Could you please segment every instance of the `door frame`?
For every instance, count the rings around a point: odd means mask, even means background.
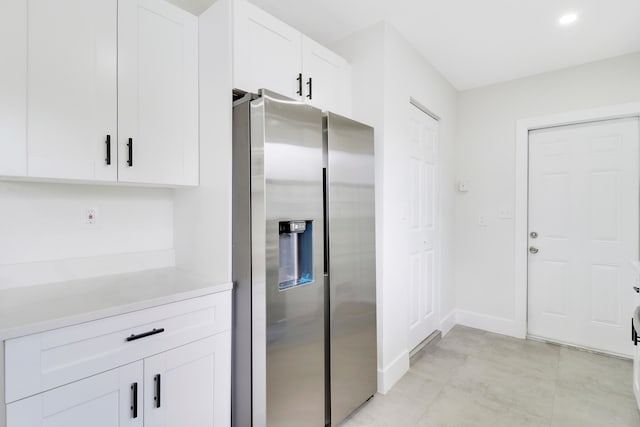
[[[640,102],[634,102],[591,109],[568,112],[545,116],[516,120],[515,174],[515,201],[514,218],[515,238],[514,253],[515,275],[514,280],[515,314],[513,335],[522,338],[526,338],[528,331],[527,317],[528,311],[528,214],[529,207],[528,196],[529,152],[529,131],[539,129],[598,121],[636,117],[640,117]]]

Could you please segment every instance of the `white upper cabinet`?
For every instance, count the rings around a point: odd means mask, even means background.
[[[196,17],[162,0],[127,0],[119,2],[118,39],[118,60],[119,180],[125,182],[159,184],[198,185],[198,29]]]
[[[351,85],[350,79],[351,69],[347,61],[325,47],[307,37],[295,29],[244,0],[236,0],[234,4],[234,50],[234,87],[245,91],[256,92],[263,87],[294,99],[303,100],[317,107],[346,115],[350,114]]]
[[[198,185],[198,61],[197,18],[162,0],[1,0],[0,8],[0,46],[4,59],[0,72],[0,176],[108,182],[118,181],[166,185]]]
[[[266,88],[294,99],[300,95],[296,93],[299,89],[297,78],[300,72],[301,35],[298,31],[246,1],[239,1],[235,3],[234,17],[234,87],[256,93],[258,89]]]
[[[2,13],[3,18],[14,22],[9,28],[24,24],[24,31],[14,32],[13,37],[2,36],[3,42],[10,43],[10,59],[2,64],[17,73],[2,78],[0,85],[14,88],[7,99],[1,102],[9,115],[2,114],[2,120],[10,120],[6,128],[2,126],[2,158],[7,151],[12,164],[0,166],[2,174],[49,178],[115,181],[117,176],[115,140],[117,129],[116,92],[117,0],[31,0]],[[112,140],[111,165],[107,164],[108,140]],[[17,4],[16,0],[9,0],[1,8]],[[25,133],[21,132],[18,126],[23,127]],[[25,89],[21,94],[17,88]]]
[[[26,154],[26,110],[27,22],[26,12],[27,8],[27,2],[23,0],[0,0],[0,52],[2,52],[2,60],[0,70],[0,175],[9,176],[25,176],[27,171]]]
[[[351,69],[349,63],[343,58],[310,38],[302,36],[302,73],[305,78],[305,98],[312,104],[320,108],[349,116],[351,108]]]

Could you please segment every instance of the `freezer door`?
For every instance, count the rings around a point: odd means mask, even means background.
[[[324,375],[323,195],[322,166],[322,112],[316,108],[264,91],[263,96],[251,103],[252,306],[253,362],[253,427],[321,427],[325,426]]]
[[[374,189],[374,149],[373,128],[332,113],[326,113],[325,118],[325,154],[326,164],[329,255],[330,377],[331,425],[336,426],[377,391],[376,303]]]

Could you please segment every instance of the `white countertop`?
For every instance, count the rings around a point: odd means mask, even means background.
[[[232,289],[232,283],[212,284],[197,278],[185,271],[174,267],[132,273],[107,276],[4,290],[0,290],[0,340],[4,340],[107,317]]]

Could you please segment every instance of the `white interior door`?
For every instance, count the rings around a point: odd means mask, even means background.
[[[438,205],[437,188],[438,122],[411,104],[410,108],[409,125],[410,130],[408,167],[409,179],[409,254],[409,348],[413,348],[421,342],[437,329],[437,315],[436,292],[438,257],[437,243],[438,227],[437,219]]]
[[[638,117],[535,130],[529,133],[529,271],[528,334],[550,340],[623,355],[632,355],[633,347],[630,342],[630,319],[633,308],[633,276],[629,261],[638,259],[639,183],[638,165],[639,125]]]

